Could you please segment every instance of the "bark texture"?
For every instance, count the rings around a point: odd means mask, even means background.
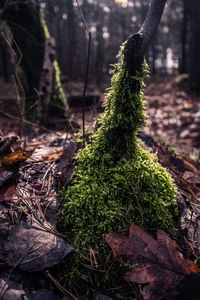
[[[138,80],[133,79],[137,74],[138,70],[144,59],[145,54],[156,32],[160,22],[162,15],[166,2],[166,0],[152,0],[150,4],[149,9],[143,24],[140,30],[136,33],[130,36],[126,43],[125,48],[125,60],[128,69],[129,75],[132,81],[132,92],[135,93],[141,88]]]

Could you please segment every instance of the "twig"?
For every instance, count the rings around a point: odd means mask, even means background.
[[[86,32],[88,36],[88,50],[87,54],[86,69],[84,84],[83,94],[82,109],[82,121],[83,139],[83,144],[85,147],[85,99],[87,87],[88,80],[89,66],[90,62],[91,44],[91,31],[90,31],[87,23],[80,5],[78,0],[76,0],[77,5],[82,19],[85,27]]]
[[[91,32],[89,32],[88,49],[87,58],[86,69],[85,78],[83,94],[82,112],[82,120],[83,136],[83,142],[85,145],[85,99],[87,87],[88,80],[89,66],[90,60],[91,44]]]
[[[76,0],[77,5],[82,19],[85,27],[85,29],[89,37],[89,33],[90,33],[88,25],[85,18],[82,10],[78,0]]]
[[[44,271],[44,273],[51,281],[65,296],[66,294],[70,296],[71,297],[73,298],[71,299],[78,300],[78,298],[77,298],[73,295],[67,290],[62,286],[61,285],[49,272],[50,271],[45,270],[47,271]]]
[[[13,75],[16,94],[17,110],[18,114],[20,123],[20,137],[21,143],[23,138],[24,138],[23,149],[27,148],[26,147],[26,141],[27,139],[25,130],[24,119],[25,98],[25,94],[24,89],[21,83],[18,73],[18,69],[21,63],[23,56],[23,55],[14,38],[12,38],[13,43],[17,49],[18,55],[17,54],[15,50],[13,48],[11,44],[2,31],[2,35],[8,46],[11,51],[17,59],[16,64],[14,67],[14,75]]]

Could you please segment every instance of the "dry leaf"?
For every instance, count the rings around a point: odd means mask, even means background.
[[[63,150],[54,150],[54,151],[49,153],[46,155],[42,156],[42,159],[45,161],[55,161],[59,160],[63,152]]]
[[[143,296],[144,300],[156,300],[161,298],[159,297],[164,297],[167,299],[172,299],[171,297],[176,294],[177,290],[176,288],[188,274],[193,273],[200,272],[200,270],[197,266],[187,259],[185,259],[177,243],[168,236],[164,231],[160,230],[157,231],[157,240],[156,240],[144,230],[136,225],[131,225],[129,231],[129,236],[122,235],[117,233],[111,233],[106,236],[106,241],[112,249],[114,258],[121,261],[122,260],[128,262],[129,268],[130,270],[125,273],[125,280],[139,284],[142,296]]]
[[[50,267],[61,262],[64,258],[67,255],[74,249],[61,238],[52,233],[42,230],[33,227],[24,222],[22,222],[17,225],[13,226],[10,232],[9,237],[9,241],[4,241],[5,255],[5,260],[10,266],[14,266],[22,270],[31,272],[41,270],[47,267]]]
[[[18,150],[18,151],[11,153],[3,157],[2,162],[3,166],[9,166],[17,164],[25,161],[29,158],[30,154],[28,151]]]

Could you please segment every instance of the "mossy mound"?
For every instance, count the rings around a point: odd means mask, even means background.
[[[143,80],[147,72],[147,68],[145,62],[138,68],[136,76],[132,79],[128,74],[126,65],[123,61],[116,66],[116,71],[112,79],[112,86],[106,97],[105,112],[100,121],[102,125],[92,137],[91,143],[79,152],[76,158],[76,175],[74,181],[63,194],[63,204],[62,213],[67,237],[73,244],[79,253],[89,258],[90,249],[94,250],[96,265],[100,265],[105,261],[108,250],[104,240],[105,234],[113,231],[126,230],[131,223],[135,223],[147,228],[161,228],[170,233],[175,232],[174,219],[177,215],[177,207],[175,199],[175,189],[173,181],[170,175],[158,162],[155,156],[143,148],[137,138],[137,132],[145,122],[143,92],[142,94]],[[123,49],[120,53],[120,58],[123,59]],[[134,89],[131,88],[134,83]]]

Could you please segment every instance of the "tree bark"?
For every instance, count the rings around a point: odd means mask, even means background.
[[[136,76],[138,69],[141,65],[144,60],[145,54],[156,32],[160,22],[162,15],[166,2],[166,0],[152,0],[149,7],[146,17],[142,26],[140,30],[136,33],[130,36],[127,41],[125,47],[125,62],[127,65],[129,75],[133,82],[132,86],[133,88],[133,92],[137,92],[140,88],[138,81],[133,79],[134,76]]]

